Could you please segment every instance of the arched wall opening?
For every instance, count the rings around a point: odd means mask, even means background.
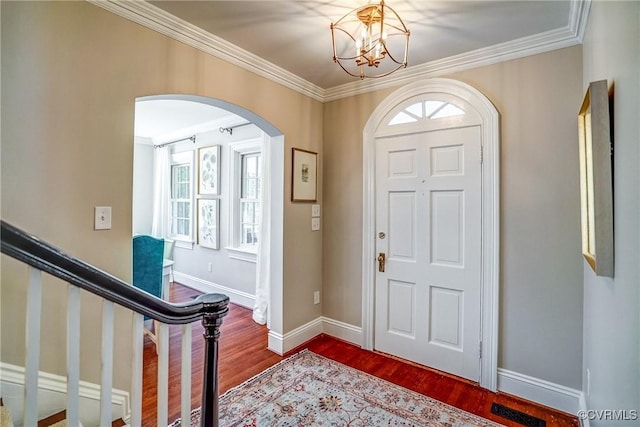
[[[268,220],[268,238],[264,240],[270,256],[268,268],[261,269],[257,268],[256,275],[265,275],[260,279],[269,283],[269,291],[265,294],[268,302],[267,317],[267,324],[270,331],[279,334],[283,334],[283,230],[284,188],[284,137],[281,131],[260,116],[240,106],[218,99],[203,96],[179,94],[162,94],[136,98],[136,102],[159,101],[180,101],[205,105],[228,112],[230,116],[241,119],[243,123],[249,123],[261,131],[261,137],[264,141],[263,154],[270,167],[265,168],[265,181],[268,188],[264,191],[269,193],[268,212],[264,213]],[[232,293],[231,299],[238,298],[240,304],[250,308],[255,301],[257,292],[255,287],[237,292],[222,286],[222,293]],[[229,195],[221,195],[212,199],[219,199],[220,210],[228,208],[224,204],[228,202]],[[220,156],[220,162],[228,162],[231,155],[223,152]],[[216,267],[209,264],[209,272]],[[197,278],[192,278],[195,284],[199,283]],[[194,202],[201,197],[194,195]],[[262,236],[267,235],[267,230],[263,230]],[[227,233],[227,230],[219,230],[220,233]],[[134,232],[136,226],[134,217]],[[228,185],[222,181],[222,185]],[[136,204],[134,199],[134,211]],[[136,193],[134,187],[134,198]],[[221,127],[220,132],[224,133]]]

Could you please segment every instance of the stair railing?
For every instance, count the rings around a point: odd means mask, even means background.
[[[134,311],[134,344],[133,359],[134,377],[132,381],[130,426],[142,426],[142,348],[144,315],[160,322],[158,360],[158,426],[167,426],[168,388],[168,325],[182,324],[181,419],[189,424],[191,408],[191,323],[200,319],[204,327],[205,353],[201,410],[201,427],[218,427],[218,340],[223,317],[228,313],[229,298],[221,294],[205,294],[185,303],[172,303],[156,297],[129,284],[68,254],[4,221],[0,221],[1,231],[0,238],[1,252],[24,263],[29,266],[29,283],[27,303],[25,379],[25,395],[23,411],[23,423],[25,427],[37,426],[38,406],[38,387],[42,293],[42,272],[46,273],[68,282],[67,355],[67,425],[79,425],[80,305],[80,288],[103,298],[102,361],[100,404],[100,426],[111,425],[111,410],[112,400],[114,303]]]

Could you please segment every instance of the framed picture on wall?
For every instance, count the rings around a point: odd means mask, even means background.
[[[317,202],[317,153],[297,148],[292,148],[292,189],[291,200],[294,202]]]
[[[198,149],[198,194],[203,195],[216,195],[220,194],[220,145],[214,145],[212,146],[202,147]]]
[[[197,237],[197,242],[199,246],[213,249],[219,249],[219,232],[218,228],[219,222],[219,199],[198,199],[197,202],[198,220]]]
[[[613,148],[611,132],[608,85],[606,79],[590,83],[578,116],[579,126],[579,137],[582,237],[582,251],[584,257],[597,276],[614,277],[613,208],[612,154]]]

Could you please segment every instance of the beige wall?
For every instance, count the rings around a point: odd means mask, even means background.
[[[613,94],[613,108],[614,152],[613,165],[614,199],[614,278],[597,277],[588,264],[584,262],[584,376],[583,389],[588,409],[640,409],[640,202],[640,52],[640,2],[592,2],[584,44],[582,89],[586,92],[589,82],[606,79]],[[637,419],[614,423],[621,426],[638,426]],[[591,426],[612,425],[604,420],[593,420]]]
[[[385,90],[326,103],[324,110],[324,182],[324,199],[323,264],[324,316],[354,325],[361,326],[362,280],[362,225],[363,181],[363,150],[362,131],[371,114],[377,106],[393,90]]]
[[[125,280],[131,279],[132,190],[134,103],[136,97],[169,93],[193,94],[218,98],[241,106],[258,114],[283,132],[285,140],[284,272],[284,333],[321,315],[322,305],[313,305],[313,291],[322,289],[322,234],[310,232],[310,205],[289,203],[291,145],[322,153],[322,107],[320,103],[85,2],[2,2],[2,172],[2,218]],[[25,280],[23,269],[3,257],[1,292],[1,360],[22,366],[23,357]],[[64,346],[66,301],[64,284],[45,285],[42,370],[60,374],[64,373],[64,361],[59,349]],[[83,299],[83,309],[91,320],[83,323],[82,379],[98,383],[99,368],[100,302],[86,295]],[[116,373],[115,387],[129,390],[130,314],[124,310],[117,312],[118,355],[125,360],[125,368]],[[113,206],[113,228],[109,231],[93,231],[93,207],[99,205]]]
[[[575,388],[581,389],[582,307],[582,266],[580,255],[579,175],[576,114],[581,101],[581,48],[578,46],[447,76],[470,84],[486,95],[496,106],[501,115],[501,251],[499,367]],[[393,90],[386,90],[324,104],[324,119],[324,270],[325,316],[356,325],[361,325],[362,171],[362,130],[373,110]]]
[[[126,280],[131,278],[131,214],[134,99],[139,96],[167,93],[186,93],[220,98],[257,113],[283,132],[285,139],[284,276],[284,333],[322,315],[354,325],[361,324],[362,130],[373,109],[393,91],[389,89],[322,104],[82,1],[63,3],[2,3],[2,217]],[[582,97],[582,60],[579,46],[448,76],[471,84],[487,96],[501,113],[501,200],[500,367],[576,388],[581,388],[582,332],[582,266],[580,255],[576,112]],[[291,146],[320,152],[320,200],[323,214],[322,233],[310,232],[310,205],[289,203]],[[12,263],[3,258],[1,359],[11,363],[21,364],[25,289]],[[46,346],[60,346],[64,338],[64,289],[59,283],[46,287]],[[99,336],[99,302],[85,296],[83,309],[96,320],[83,325],[83,339],[94,348]],[[113,205],[113,230],[98,232],[92,230],[92,212],[95,205]],[[98,361],[89,348],[83,355],[83,372],[97,372]],[[119,311],[118,335],[128,335],[130,315]],[[63,360],[44,359],[43,369],[63,373]],[[128,389],[128,373],[120,371],[115,387]],[[312,291],[323,290],[322,305],[312,305]],[[128,356],[129,346],[125,341],[116,351]],[[95,373],[82,379],[97,381]]]

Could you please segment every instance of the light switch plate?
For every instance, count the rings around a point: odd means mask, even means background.
[[[313,203],[311,212],[312,212],[311,216],[315,218],[316,217],[320,217],[320,205],[318,204],[314,204]]]
[[[94,228],[96,230],[104,230],[111,229],[111,217],[112,207],[95,207],[95,211]]]
[[[312,218],[311,225],[311,227],[312,231],[316,231],[320,230],[320,218]]]

